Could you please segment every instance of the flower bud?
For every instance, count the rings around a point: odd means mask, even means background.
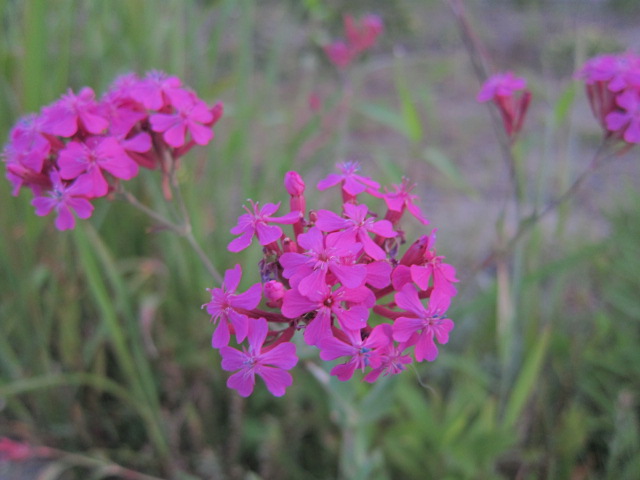
[[[283,298],[285,290],[284,285],[280,282],[274,280],[270,280],[264,284],[263,288],[264,294],[267,300],[271,302],[275,302]]]
[[[284,186],[288,193],[292,196],[299,196],[303,195],[305,188],[305,184],[301,176],[296,172],[294,171],[290,171],[285,174],[284,179]]]

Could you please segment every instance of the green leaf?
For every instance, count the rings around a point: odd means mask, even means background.
[[[565,122],[573,104],[576,96],[578,83],[573,81],[562,93],[556,102],[554,108],[554,123],[559,126]]]
[[[545,356],[551,335],[551,328],[547,325],[544,329],[533,349],[529,353],[519,374],[505,409],[504,422],[505,426],[514,426],[520,416],[538,381]]]
[[[475,198],[479,197],[474,188],[469,184],[451,159],[439,149],[435,147],[426,147],[422,153],[422,158],[433,167],[442,175],[457,189]]]

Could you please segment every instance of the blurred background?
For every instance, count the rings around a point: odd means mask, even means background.
[[[260,383],[246,401],[227,388],[218,353],[211,349],[209,316],[200,309],[215,283],[181,238],[152,228],[153,222],[121,201],[98,201],[93,217],[68,233],[55,230],[52,218],[35,217],[28,192],[12,198],[8,181],[0,183],[0,436],[58,450],[54,458],[0,462],[1,479],[201,479],[637,479],[640,465],[640,164],[635,148],[594,172],[576,195],[524,235],[507,260],[478,266],[496,244],[497,221],[509,195],[508,177],[487,107],[474,101],[480,87],[450,7],[443,1],[245,0],[149,1],[0,0],[0,132],[3,139],[19,117],[52,102],[68,90],[90,86],[100,95],[119,74],[157,69],[180,77],[209,103],[222,100],[226,109],[211,146],[194,150],[184,159],[180,177],[197,236],[220,271],[242,262],[247,284],[258,281],[256,249],[232,255],[225,249],[244,200],[286,201],[281,177],[287,170],[299,170],[310,187],[346,158],[361,161],[364,173],[386,186],[411,177],[431,227],[438,228],[438,252],[457,268],[462,282],[449,314],[457,325],[436,363],[419,365],[375,385],[318,381],[327,368],[310,349],[293,372],[294,384],[282,399],[273,398]],[[479,0],[465,2],[467,19],[486,50],[488,64],[496,71],[511,70],[527,79],[534,98],[515,155],[522,168],[526,212],[538,209],[559,196],[587,166],[603,138],[575,72],[593,54],[639,49],[640,5],[634,0]],[[342,35],[343,14],[360,15],[380,14],[386,27],[376,47],[345,72],[339,72],[325,58],[321,46]],[[164,207],[158,172],[146,172],[130,184],[140,198],[161,211]],[[309,189],[310,204],[338,201]],[[408,239],[424,233],[417,223],[406,223]]]

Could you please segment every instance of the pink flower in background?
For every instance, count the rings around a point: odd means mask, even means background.
[[[260,376],[264,381],[269,391],[275,396],[281,396],[285,394],[286,388],[292,384],[292,375],[286,371],[292,369],[298,362],[295,345],[291,343],[282,343],[271,349],[263,349],[268,330],[267,320],[261,318],[250,321],[247,335],[249,347],[242,351],[229,347],[224,347],[219,350],[222,357],[222,368],[227,371],[239,371],[228,378],[227,386],[238,391],[241,396],[246,397],[252,393],[255,385],[255,375]]]
[[[258,305],[261,299],[262,288],[260,284],[255,284],[243,293],[236,293],[242,276],[242,269],[240,265],[236,265],[233,269],[226,270],[224,277],[224,281],[221,288],[210,289],[211,301],[201,306],[212,316],[211,320],[218,325],[212,337],[212,347],[217,348],[227,346],[230,339],[230,332],[229,325],[233,326],[237,341],[241,342],[246,338],[249,319],[243,310],[252,310]]]
[[[335,42],[328,44],[323,47],[328,59],[339,69],[343,69],[350,65],[354,57],[353,51],[342,41],[335,41]]]
[[[90,217],[94,208],[87,198],[91,194],[89,185],[81,185],[76,182],[66,185],[60,178],[59,174],[54,171],[49,175],[53,186],[46,196],[38,196],[32,200],[32,204],[36,209],[36,214],[40,216],[45,216],[55,210],[57,214],[55,225],[58,230],[66,230],[75,228],[75,220],[73,212],[80,218],[85,219]]]
[[[397,318],[393,325],[393,339],[400,342],[407,342],[416,332],[420,332],[416,339],[415,356],[417,361],[427,360],[432,361],[437,358],[438,350],[433,339],[436,338],[440,344],[447,344],[449,337],[449,333],[454,327],[453,321],[443,317],[450,303],[450,298],[439,297],[437,302],[433,297],[429,302],[428,308],[424,307],[418,296],[417,290],[411,285],[405,285],[395,296],[397,306],[409,312],[410,316],[402,316]]]
[[[484,84],[477,96],[477,101],[482,102],[493,101],[497,106],[501,114],[505,131],[511,139],[521,130],[531,99],[531,94],[526,88],[527,84],[525,78],[517,77],[511,72],[493,74]],[[517,99],[515,93],[523,90],[521,95]]]
[[[593,114],[601,125],[607,137],[623,138],[629,144],[638,143],[639,137],[635,117],[637,97],[640,92],[640,58],[632,51],[619,54],[605,54],[589,59],[576,75],[576,77],[584,80],[587,95]]]
[[[526,88],[527,84],[526,79],[521,77],[517,77],[511,72],[495,74],[488,78],[482,87],[477,97],[477,102],[485,102],[493,100],[497,97],[511,97],[517,92]]]
[[[300,217],[300,213],[296,211],[292,212],[280,217],[272,216],[278,209],[280,204],[267,203],[261,207],[258,202],[249,201],[253,210],[251,212],[247,207],[243,207],[247,213],[240,216],[237,225],[231,229],[231,233],[240,236],[229,243],[228,250],[234,252],[238,252],[248,247],[252,242],[254,236],[257,236],[260,244],[264,246],[274,242],[280,238],[283,232],[280,227],[273,225],[267,223],[292,224],[298,221]]]
[[[173,102],[183,103],[188,100],[189,94],[187,90],[183,88],[181,80],[178,77],[170,76],[163,72],[157,71],[149,71],[143,80],[131,84],[127,94],[140,103],[142,103],[146,109],[158,111],[169,105],[175,104]]]
[[[627,90],[616,96],[616,104],[621,108],[611,112],[605,118],[607,129],[613,132],[620,131],[625,141],[631,144],[636,143],[640,143],[640,92],[636,90]]]
[[[106,195],[110,186],[104,175],[105,171],[117,178],[128,180],[138,175],[138,166],[126,153],[116,138],[112,137],[90,137],[83,142],[73,141],[69,142],[59,155],[60,177],[69,181],[77,178],[78,185],[86,185],[91,197],[98,197]]]
[[[337,40],[324,46],[324,50],[327,57],[337,68],[342,69],[347,67],[361,54],[373,47],[384,28],[382,20],[378,15],[368,14],[359,21],[354,20],[350,15],[345,15],[344,20],[344,31],[346,40]]]
[[[61,185],[59,189],[70,188],[73,180],[73,192],[81,191],[84,198],[100,197],[115,189],[121,180],[130,180],[138,175],[139,166],[162,169],[165,196],[170,199],[169,174],[178,164],[174,162],[197,144],[206,144],[213,136],[212,127],[223,114],[223,106],[219,102],[210,108],[191,91],[182,86],[180,79],[158,72],[151,72],[142,80],[132,73],[117,78],[100,101],[96,100],[94,90],[85,86],[77,94],[70,90],[58,100],[42,109],[39,114],[24,116],[11,131],[9,141],[4,147],[3,154],[7,178],[13,186],[12,193],[16,196],[22,187],[27,187],[38,197],[46,197],[52,184]],[[75,225],[73,218],[63,213],[57,219],[59,225]],[[55,173],[57,179],[48,178]]]
[[[374,46],[378,37],[382,32],[384,28],[382,18],[374,14],[367,14],[358,22],[353,19],[350,15],[345,15],[344,20],[344,28],[349,47],[354,53],[364,52]]]
[[[92,89],[88,87],[84,87],[76,96],[70,89],[67,94],[62,96],[57,102],[43,109],[42,113],[43,123],[43,131],[50,134],[65,137],[70,137],[76,134],[80,130],[84,131],[90,134],[99,134],[104,132],[109,126],[109,121],[101,114],[99,106],[95,99],[95,95]]]
[[[163,137],[166,142],[173,147],[180,147],[184,145],[186,141],[186,134],[189,133],[194,142],[200,145],[206,145],[213,137],[213,131],[205,125],[213,121],[213,115],[205,103],[191,96],[190,95],[173,102],[177,110],[175,113],[157,113],[149,117],[152,130],[163,133]]]

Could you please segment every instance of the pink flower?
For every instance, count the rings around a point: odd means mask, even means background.
[[[231,376],[226,383],[228,387],[237,390],[242,397],[247,397],[253,392],[256,374],[263,379],[269,391],[275,396],[281,396],[285,394],[286,388],[292,384],[292,375],[286,371],[292,369],[298,362],[295,345],[291,343],[282,343],[269,350],[263,349],[268,329],[267,321],[262,318],[255,320],[251,320],[248,329],[248,337],[249,348],[242,351],[229,347],[224,347],[219,350],[222,357],[222,368],[227,371],[239,371]]]
[[[246,338],[249,319],[243,311],[255,309],[261,300],[261,287],[259,283],[253,285],[245,293],[236,293],[242,274],[242,269],[240,265],[236,265],[233,269],[226,270],[221,288],[210,289],[211,301],[203,306],[212,317],[211,320],[218,325],[212,336],[212,347],[219,348],[227,346],[230,339],[230,332],[229,325],[232,325],[235,331],[237,342],[241,342]]]
[[[327,210],[317,210],[317,216],[316,225],[321,231],[328,232],[333,232],[329,236],[336,243],[340,243],[351,244],[355,242],[360,242],[363,246],[365,253],[375,260],[382,260],[386,258],[386,252],[370,238],[369,232],[376,234],[384,238],[392,238],[397,236],[397,232],[393,230],[392,224],[387,220],[376,221],[371,217],[367,218],[368,208],[365,204],[357,205],[346,203],[343,205],[345,216],[348,218],[343,218],[332,212]]]
[[[521,130],[531,98],[531,93],[526,89],[526,80],[523,78],[515,77],[512,72],[494,74],[485,83],[482,87],[477,97],[478,102],[484,102],[492,100],[498,107],[501,114],[505,131],[509,137],[513,137]],[[518,90],[525,90],[517,99],[514,95]]]
[[[26,460],[32,457],[34,453],[33,448],[28,444],[15,441],[7,437],[0,437],[0,460],[17,461],[21,461]]]
[[[335,42],[328,44],[323,47],[324,51],[328,58],[334,65],[340,69],[343,69],[350,65],[355,56],[353,51],[349,47],[349,46],[342,41],[335,41]]]
[[[368,14],[358,23],[349,15],[345,15],[344,22],[345,33],[349,44],[349,48],[355,53],[359,53],[369,49],[376,44],[378,36],[383,32],[383,24],[382,20],[379,16],[372,14]]]
[[[640,58],[630,52],[622,54],[609,54],[597,56],[587,61],[577,76],[584,79],[587,85],[592,85],[598,82],[603,82],[607,84],[607,88],[613,92],[619,92],[628,87],[636,87],[640,86]]]
[[[385,186],[385,194],[371,190],[367,192],[378,198],[383,198],[389,210],[385,216],[385,219],[390,221],[394,225],[398,223],[406,209],[410,213],[424,225],[429,223],[422,212],[420,208],[415,202],[420,198],[410,193],[415,187],[415,184],[411,185],[408,179],[403,178],[401,184],[391,186],[395,190],[389,191]]]
[[[356,172],[360,170],[360,164],[357,162],[342,162],[336,166],[341,170],[342,174],[330,174],[316,185],[319,190],[325,190],[336,185],[341,184],[343,192],[343,198],[347,201],[352,200],[357,195],[368,189],[379,189],[381,185],[367,177],[360,176]]]
[[[420,332],[416,340],[415,357],[417,361],[427,360],[432,361],[437,358],[438,350],[433,339],[436,338],[440,344],[447,344],[450,332],[454,326],[453,321],[443,316],[449,305],[449,299],[439,296],[437,302],[435,298],[430,299],[428,308],[424,307],[418,296],[417,290],[411,285],[405,285],[395,296],[395,301],[400,308],[408,311],[412,315],[398,317],[393,324],[393,338],[397,341],[406,343],[416,332]]]
[[[240,216],[236,226],[231,229],[231,233],[240,236],[229,243],[228,250],[232,252],[238,252],[248,247],[252,242],[254,235],[257,236],[260,244],[265,246],[277,241],[283,234],[282,228],[276,226],[267,224],[271,222],[283,224],[294,224],[299,220],[300,214],[297,210],[280,217],[274,217],[273,215],[278,209],[280,204],[267,203],[260,208],[259,203],[249,200],[253,211],[252,213],[246,206],[243,207],[247,213]]]
[[[77,96],[70,89],[67,94],[62,96],[57,102],[43,109],[42,114],[44,132],[63,137],[72,137],[80,130],[87,133],[94,134],[99,134],[106,130],[109,125],[109,121],[101,114],[92,89],[88,87],[84,87]]]
[[[368,367],[376,368],[381,364],[380,350],[388,345],[389,339],[385,333],[381,325],[377,325],[364,340],[360,331],[345,330],[343,335],[339,338],[335,337],[326,337],[320,340],[317,345],[320,350],[320,357],[322,360],[329,361],[342,357],[350,357],[346,363],[337,365],[333,367],[330,373],[336,376],[341,381],[345,381],[350,379],[357,368],[363,371]]]
[[[185,101],[190,93],[182,87],[182,82],[178,77],[170,76],[163,72],[157,71],[149,71],[145,78],[131,85],[127,93],[134,99],[144,105],[147,109],[159,111],[166,106],[173,105],[175,101],[179,103]]]
[[[43,169],[44,163],[51,151],[51,145],[47,139],[42,133],[43,123],[40,117],[32,114],[22,118],[11,131],[10,136],[10,147],[8,146],[6,152],[10,152],[12,156],[12,161],[17,162],[36,173],[40,173]]]
[[[493,100],[497,97],[511,97],[517,91],[525,89],[527,83],[525,78],[517,77],[511,72],[495,74],[488,78],[482,87],[477,97],[477,102],[484,102]]]
[[[431,298],[442,297],[450,299],[458,293],[453,284],[459,281],[456,277],[456,272],[454,267],[441,261],[446,257],[437,255],[434,246],[436,238],[436,229],[427,237],[425,237],[426,242],[422,253],[423,257],[421,261],[416,264],[408,266],[400,264],[394,270],[392,274],[392,283],[395,289],[399,290],[408,282],[413,281],[422,291],[426,291],[430,286],[431,279],[433,279],[433,289],[431,293]]]
[[[369,372],[363,379],[370,383],[374,383],[378,379],[381,374],[385,376],[398,374],[406,369],[406,365],[412,363],[412,359],[410,355],[403,352],[412,344],[410,338],[409,342],[403,342],[397,345],[393,342],[393,330],[391,325],[382,323],[381,327],[388,340],[387,346],[383,347],[378,350],[378,355],[380,360],[380,364]]]
[[[332,42],[324,47],[325,53],[330,61],[339,68],[343,69],[350,65],[353,60],[359,55],[370,48],[376,43],[378,36],[382,33],[383,27],[382,19],[378,15],[368,14],[358,22],[349,15],[345,15],[344,20],[344,26],[346,41],[340,40]]]
[[[79,184],[86,184],[91,190],[91,197],[98,197],[106,195],[109,189],[109,185],[103,171],[107,172],[117,178],[128,180],[136,176],[139,170],[138,166],[126,153],[115,137],[89,137],[84,142],[74,141],[69,142],[64,149],[60,151],[58,162],[61,177],[66,180],[78,179]]]
[[[295,289],[288,290],[285,294],[282,306],[282,312],[285,317],[295,319],[311,312],[315,312],[315,316],[310,320],[305,329],[304,338],[307,344],[316,345],[320,339],[331,335],[331,326],[332,316],[335,315],[341,327],[346,330],[360,330],[366,326],[370,308],[375,304],[375,298],[372,292],[366,287],[359,287],[355,289],[348,289],[343,286],[335,290],[326,288],[324,292],[319,292],[308,297],[303,296]]]
[[[617,110],[610,113],[605,118],[607,129],[614,132],[624,130],[623,137],[626,142],[631,143],[640,143],[640,91],[628,89],[616,96],[616,103],[620,106],[622,110]]]
[[[194,142],[200,145],[206,145],[213,137],[213,132],[211,128],[205,125],[213,121],[213,115],[205,103],[197,99],[194,94],[177,100],[172,103],[178,110],[174,113],[158,113],[150,116],[149,120],[153,131],[162,132],[165,142],[175,148],[182,147],[186,142],[186,134],[189,133]]]
[[[283,276],[289,279],[293,288],[297,288],[302,295],[306,296],[325,291],[327,283],[327,273],[331,272],[346,288],[356,288],[363,284],[367,273],[364,265],[343,263],[343,257],[352,257],[361,250],[362,245],[358,243],[337,244],[324,237],[318,228],[314,227],[298,237],[299,245],[306,250],[303,254],[295,253],[285,253],[280,256],[280,264],[284,267]]]
[[[87,199],[90,192],[88,187],[79,184],[75,182],[67,186],[61,180],[57,171],[51,171],[50,176],[52,184],[52,189],[48,192],[48,196],[38,196],[32,200],[32,204],[36,209],[36,215],[41,216],[48,215],[51,211],[55,209],[57,214],[55,225],[58,230],[66,230],[75,228],[75,219],[72,212],[75,212],[79,218],[86,219],[90,217],[94,208]]]
[[[290,196],[300,196],[304,194],[305,188],[305,183],[299,173],[295,171],[289,171],[285,173],[284,180],[284,185],[286,189]]]

